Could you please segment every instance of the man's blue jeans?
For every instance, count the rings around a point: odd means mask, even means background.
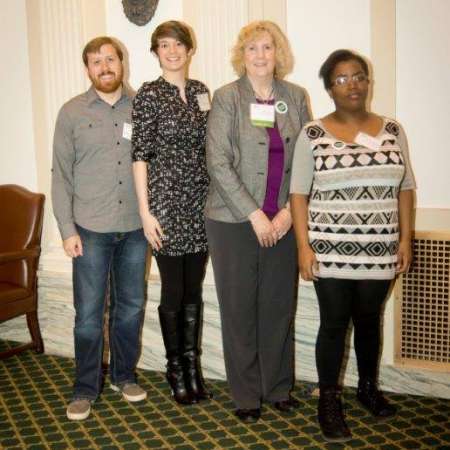
[[[100,393],[102,381],[103,329],[107,286],[110,279],[109,339],[110,355],[110,374],[111,382],[116,385],[135,382],[135,368],[139,354],[140,346],[139,340],[144,311],[145,283],[145,269],[147,242],[142,229],[129,232],[98,233],[77,226],[82,243],[83,255],[73,259],[73,275],[74,305],[76,313],[74,330],[76,374],[73,398],[78,399],[82,398],[95,400]]]

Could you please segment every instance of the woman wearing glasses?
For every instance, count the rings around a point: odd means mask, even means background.
[[[329,441],[346,441],[352,437],[343,417],[338,383],[345,346],[345,340],[350,318],[354,327],[354,342],[359,378],[357,398],[375,417],[388,417],[396,414],[396,408],[387,401],[377,387],[377,369],[380,352],[380,321],[382,306],[394,275],[406,271],[411,261],[411,215],[415,185],[409,161],[407,143],[403,128],[395,121],[369,112],[366,108],[369,84],[367,63],[359,56],[347,50],[337,50],[328,57],[319,72],[327,91],[335,104],[335,111],[323,118],[309,123],[302,131],[296,145],[291,183],[291,206],[298,247],[298,258],[302,279],[314,281],[320,312],[320,326],[316,344],[316,359],[320,390],[318,418],[323,435]]]

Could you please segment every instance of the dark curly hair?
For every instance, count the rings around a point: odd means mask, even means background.
[[[353,60],[358,62],[361,66],[366,76],[369,76],[369,70],[368,65],[364,58],[357,54],[349,50],[345,49],[340,49],[331,53],[322,65],[319,71],[319,78],[323,79],[325,89],[329,90],[332,86],[331,77],[332,73],[337,65],[342,62]]]

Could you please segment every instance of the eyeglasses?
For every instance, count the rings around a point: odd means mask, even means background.
[[[336,78],[331,84],[333,86],[342,86],[346,85],[351,81],[358,83],[360,83],[368,80],[368,77],[363,73],[357,73],[359,74],[355,74],[350,77],[346,75],[341,75],[337,77]]]

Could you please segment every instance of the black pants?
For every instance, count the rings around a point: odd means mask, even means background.
[[[177,256],[157,255],[156,258],[161,280],[161,308],[166,311],[171,312],[177,312],[182,310],[184,304],[199,304],[202,300],[202,284],[205,274],[206,263],[208,256],[207,252],[198,252],[200,253],[188,254]]]
[[[352,280],[324,278],[314,282],[319,304],[320,314],[320,325],[316,345],[316,362],[320,386],[337,385],[345,349],[345,341],[350,319],[352,319],[354,327],[354,347],[356,355],[359,378],[376,378],[380,349],[380,323],[381,309],[390,286],[391,280]]]

